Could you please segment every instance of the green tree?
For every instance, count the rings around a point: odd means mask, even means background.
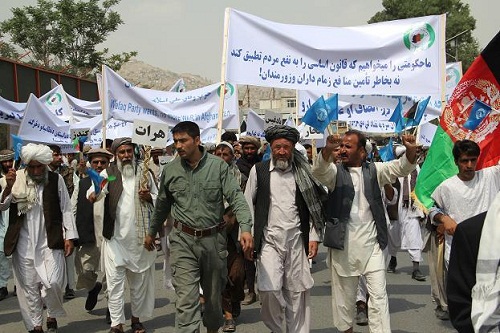
[[[454,41],[448,42],[446,46],[447,62],[462,61],[464,72],[480,52],[478,42],[472,35],[472,31],[475,29],[476,21],[471,15],[468,3],[464,4],[459,0],[382,0],[384,10],[376,13],[367,23],[371,23],[431,15],[447,13],[446,24],[446,39],[450,38],[460,34]],[[457,41],[457,46],[454,45]]]
[[[99,69],[100,64],[105,64],[116,70],[120,68],[124,62],[137,55],[135,51],[118,54],[109,54],[107,48],[100,52],[95,48],[105,41],[110,33],[117,30],[118,26],[123,23],[119,14],[111,9],[121,0],[107,0],[103,1],[95,0],[80,1],[76,0],[37,0],[37,5],[11,9],[13,17],[0,23],[0,32],[10,37],[11,43],[30,51],[31,58],[40,65],[70,72],[81,75]]]
[[[4,39],[2,34],[0,31],[0,57],[11,58],[18,58],[19,54],[15,48],[15,47],[8,43],[3,40]]]

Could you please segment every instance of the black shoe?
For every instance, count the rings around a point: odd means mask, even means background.
[[[368,325],[367,307],[366,303],[362,301],[358,301],[356,304],[357,311],[356,318],[356,324],[360,326],[364,326]]]
[[[426,281],[426,277],[421,273],[419,269],[417,269],[413,271],[412,275],[412,279],[414,279],[418,281]]]
[[[85,310],[90,311],[94,309],[97,303],[99,292],[101,291],[102,287],[102,283],[98,282],[97,281],[93,289],[88,292],[88,294],[85,305]]]
[[[393,256],[392,255],[387,269],[387,272],[394,273],[396,272],[397,262],[397,258]]]
[[[233,302],[231,303],[232,307],[232,314],[233,318],[238,318],[241,313],[241,306],[240,302]]]
[[[8,291],[6,287],[1,287],[0,290],[0,301],[6,298],[7,298],[8,294]]]
[[[17,289],[15,285],[14,287],[13,296],[17,296]]]
[[[47,333],[56,333],[58,332],[58,328],[57,321],[53,320],[55,321],[47,321]]]
[[[64,299],[74,299],[75,297],[75,293],[73,289],[70,289],[67,285],[66,287],[65,293],[64,295]]]
[[[107,308],[106,311],[106,318],[105,316],[106,323],[110,325],[112,321],[111,321],[109,308]]]
[[[445,321],[449,320],[449,315],[448,311],[444,310],[443,310],[441,306],[438,306],[435,310],[435,316],[439,319]]]

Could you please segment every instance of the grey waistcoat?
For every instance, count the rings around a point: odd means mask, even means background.
[[[378,182],[376,169],[374,163],[362,163],[362,171],[364,186],[364,194],[369,204],[376,225],[377,235],[377,240],[382,250],[387,246],[387,225],[380,187]],[[335,190],[329,194],[326,208],[328,219],[333,218],[338,218],[341,223],[348,223],[355,193],[351,176],[347,167],[337,163],[337,172]],[[371,221],[367,221],[369,224]]]

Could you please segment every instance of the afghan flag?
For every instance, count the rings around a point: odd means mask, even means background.
[[[454,143],[459,140],[467,139],[477,142],[481,149],[477,165],[477,170],[497,164],[500,158],[500,107],[500,31],[476,59],[457,85],[440,118],[440,123],[418,177],[415,189],[417,200],[427,209],[433,205],[432,194],[435,189],[441,182],[458,173],[458,168],[454,161],[452,150]],[[478,118],[478,104],[474,101],[479,101],[486,112],[481,112],[481,117],[474,126],[470,126],[471,118]]]

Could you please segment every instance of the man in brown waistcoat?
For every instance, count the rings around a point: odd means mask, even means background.
[[[66,315],[63,306],[63,290],[66,284],[66,268],[64,258],[72,253],[74,247],[73,242],[78,236],[72,213],[69,195],[62,177],[48,170],[47,166],[52,160],[52,151],[46,145],[29,144],[21,149],[21,159],[26,165],[26,169],[18,170],[15,175],[15,181],[10,192],[8,187],[3,191],[2,198],[10,202],[9,227],[5,236],[4,250],[6,255],[12,255],[13,270],[21,313],[26,327],[31,332],[43,332],[42,326],[43,316],[43,304],[47,309],[47,332],[53,333],[57,332],[57,323],[56,318]]]
[[[111,164],[107,169],[100,173],[103,178],[114,176],[117,180],[110,181],[96,197],[93,185],[88,192],[90,201],[104,199],[104,207],[102,256],[105,269],[108,294],[108,306],[112,323],[110,332],[115,333],[123,332],[123,325],[125,321],[124,305],[125,279],[130,287],[131,311],[131,324],[133,333],[145,333],[145,329],[140,321],[140,317],[152,317],[153,313],[155,296],[154,283],[154,264],[156,257],[156,250],[151,252],[142,247],[149,227],[149,221],[158,192],[152,174],[149,170],[143,173],[143,163],[137,163],[134,153],[134,145],[129,137],[115,139],[110,149],[114,153],[116,163]]]

